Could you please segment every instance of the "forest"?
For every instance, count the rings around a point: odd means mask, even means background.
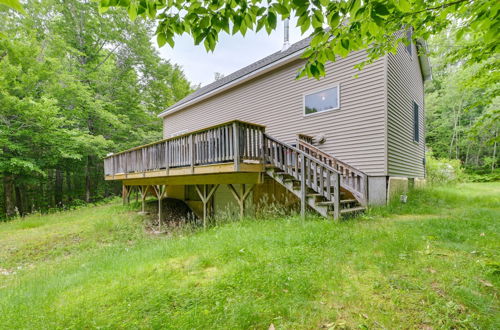
[[[192,92],[193,88],[180,67],[160,57],[155,47],[155,21],[140,17],[132,21],[125,10],[99,11],[96,2],[73,0],[48,0],[44,1],[26,1],[23,14],[0,6],[0,133],[0,220],[18,216],[97,201],[120,193],[120,186],[103,181],[102,158],[109,153],[161,139],[161,121],[155,116],[170,105]],[[477,58],[472,65],[466,59],[467,44],[451,37],[455,32],[451,27],[428,39],[434,79],[426,84],[426,138],[429,155],[437,158],[456,159],[471,173],[493,173],[498,166],[499,105],[497,57]]]
[[[121,12],[99,14],[96,3],[74,0],[48,0],[43,2],[31,1],[24,6],[24,16],[4,9],[0,14],[0,111],[0,177],[2,184],[0,190],[0,217],[8,217],[99,200],[120,192],[120,187],[103,181],[102,158],[109,152],[125,149],[161,138],[161,125],[156,115],[166,107],[190,93],[191,87],[179,66],[160,58],[151,40],[152,23],[139,19],[133,23]]]

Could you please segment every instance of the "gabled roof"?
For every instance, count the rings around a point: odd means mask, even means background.
[[[291,45],[287,50],[276,52],[241,69],[207,85],[199,89],[182,99],[159,114],[158,117],[162,117],[179,110],[200,99],[213,95],[235,85],[266,72],[270,69],[276,67],[280,64],[285,64],[288,60],[292,60],[301,55],[303,50],[310,45],[310,37],[308,37]]]
[[[291,45],[288,49],[276,52],[241,69],[234,72],[195,91],[160,113],[157,117],[164,117],[168,115],[216,94],[267,72],[279,66],[287,63],[299,57],[304,49],[308,47],[310,42],[311,36],[297,42]],[[423,75],[425,80],[431,79],[431,69],[429,61],[426,55],[426,43],[419,39],[416,44],[418,48],[424,48],[419,56],[419,60]]]

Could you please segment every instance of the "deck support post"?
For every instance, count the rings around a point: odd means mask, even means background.
[[[305,219],[306,215],[306,186],[306,163],[305,157],[303,153],[302,152],[300,156],[301,166],[301,175],[300,173],[301,182],[300,180],[301,186],[301,199],[300,197],[301,203],[301,215],[302,219]]]
[[[150,186],[145,185],[141,185],[140,187],[139,185],[141,197],[141,212],[145,213],[145,201],[149,187]]]
[[[161,226],[162,208],[162,200],[165,196],[166,198],[167,186],[165,185],[153,185],[153,188],[157,198],[158,202],[158,231],[161,231]]]
[[[214,184],[208,191],[208,185],[203,185],[203,191],[200,189],[198,185],[195,185],[195,188],[203,204],[203,225],[204,229],[206,229],[206,225],[208,213],[207,205],[208,203],[219,186],[219,184]]]
[[[236,189],[232,184],[228,184],[228,186],[234,197],[238,203],[240,210],[240,219],[243,219],[244,216],[245,202],[247,198],[252,191],[255,186],[256,185],[251,185],[249,189],[246,190],[245,184],[241,184],[241,186],[240,193],[238,193]]]
[[[130,204],[130,195],[132,194],[133,186],[128,186],[123,183],[122,186],[122,195],[123,205]]]
[[[122,204],[125,205],[126,205],[127,197],[127,187],[123,182],[122,185]]]

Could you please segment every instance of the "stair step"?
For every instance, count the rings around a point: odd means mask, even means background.
[[[345,214],[364,211],[366,210],[366,208],[361,206],[359,207],[349,208],[340,210],[341,215],[342,214]]]
[[[340,200],[340,204],[347,204],[357,202],[357,200],[353,199],[347,199],[345,200]],[[318,205],[334,205],[335,202],[333,201],[327,201],[323,202],[319,202]]]
[[[315,197],[314,198],[318,197],[322,197],[324,195],[320,194],[314,193],[310,193],[305,195],[310,198],[311,198]]]

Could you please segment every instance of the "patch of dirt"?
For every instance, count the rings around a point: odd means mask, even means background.
[[[183,225],[196,223],[197,217],[186,203],[182,200],[171,198],[166,198],[162,200],[162,213],[160,226],[164,228],[160,232],[170,231],[183,226]],[[159,233],[158,229],[159,225],[158,220],[158,201],[149,201],[146,205],[146,210],[149,214],[148,216],[150,220],[147,229],[153,233]]]
[[[7,269],[0,267],[0,275],[6,275],[4,276],[15,275],[16,273],[16,271]]]

